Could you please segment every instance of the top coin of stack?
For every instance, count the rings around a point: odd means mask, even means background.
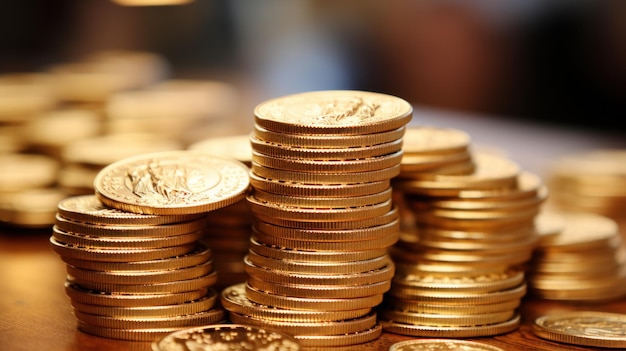
[[[327,347],[360,344],[376,338],[382,333],[372,309],[382,301],[382,295],[389,287],[394,268],[386,250],[398,239],[398,215],[391,202],[390,179],[398,174],[404,130],[412,115],[412,106],[402,99],[384,94],[356,91],[319,91],[288,96],[260,103],[255,110],[255,129],[250,138],[252,148],[251,195],[247,198],[255,221],[250,251],[245,260],[248,283],[226,288],[222,294],[222,305],[230,311],[231,322],[275,328],[290,333],[305,347]]]

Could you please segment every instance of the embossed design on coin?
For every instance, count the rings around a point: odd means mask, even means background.
[[[533,331],[537,336],[554,341],[580,345],[614,348],[626,348],[626,314],[610,313],[586,311],[577,311],[546,315],[535,319]]]
[[[358,91],[317,91],[291,95],[267,101],[257,106],[255,113],[257,124],[267,129],[297,132],[299,128],[305,128],[310,132],[335,132],[334,127],[338,127],[338,131],[347,133],[378,132],[394,129],[404,125],[410,120],[412,111],[411,105],[403,99],[394,96],[377,93]],[[382,128],[368,129],[377,126]]]
[[[171,333],[152,344],[152,351],[187,351],[238,350],[295,351],[300,350],[300,345],[294,338],[286,334],[258,327],[234,324],[224,324],[220,325],[216,325],[192,328],[186,329]]]
[[[172,151],[142,155],[125,159],[111,164],[98,173],[94,183],[97,197],[106,205],[126,211],[138,213],[167,215],[172,214],[189,214],[209,211],[229,205],[243,198],[249,185],[248,168],[243,164],[233,159],[191,151]]]
[[[431,339],[427,340],[409,340],[396,343],[390,346],[389,351],[503,351],[501,348],[477,342],[457,340],[445,339]]]

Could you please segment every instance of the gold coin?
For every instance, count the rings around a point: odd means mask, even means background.
[[[148,293],[144,294],[120,293],[111,293],[103,291],[86,289],[76,284],[69,282],[65,282],[65,293],[72,301],[76,301],[82,303],[106,306],[128,307],[141,306],[149,306],[164,305],[179,304],[199,299],[207,295],[210,289],[204,288],[193,291],[189,291],[178,293]]]
[[[56,173],[59,168],[59,163],[54,159],[48,156],[33,154],[4,154],[0,156],[0,193],[9,192],[14,192],[37,188],[41,188],[53,185],[56,179]]]
[[[254,230],[265,235],[278,237],[290,240],[314,241],[325,242],[353,241],[379,239],[393,234],[399,232],[399,221],[395,220],[387,224],[359,229],[333,230],[323,230],[291,228],[279,226],[259,221],[254,224]]]
[[[501,323],[507,321],[512,318],[515,312],[511,310],[478,314],[454,314],[432,313],[412,312],[388,309],[384,309],[380,312],[380,318],[398,323],[402,323],[414,325],[440,327],[456,327],[484,325]]]
[[[32,189],[11,193],[0,194],[0,221],[15,226],[30,228],[43,228],[53,226],[57,203],[67,197],[66,193],[58,189],[50,188],[44,189]]]
[[[226,318],[226,314],[224,310],[220,308],[212,308],[212,309],[186,315],[181,315],[162,317],[136,317],[104,316],[85,313],[77,310],[72,311],[74,315],[79,322],[97,327],[123,329],[142,329],[174,327],[185,327],[214,324],[222,321]]]
[[[381,169],[357,172],[321,172],[315,173],[277,169],[263,166],[255,162],[252,162],[252,172],[263,178],[276,179],[282,181],[289,182],[313,184],[334,184],[343,183],[347,184],[356,183],[363,183],[376,182],[388,180],[398,175],[400,171],[400,163],[390,167]]]
[[[165,238],[169,236],[175,236],[192,233],[201,230],[206,224],[205,218],[194,219],[190,221],[167,224],[155,225],[112,225],[92,224],[68,220],[58,215],[55,218],[55,226],[61,231],[93,237],[110,238],[121,238]]]
[[[96,283],[126,285],[153,284],[171,282],[196,278],[213,272],[213,261],[208,261],[195,266],[172,270],[150,271],[95,271],[82,269],[67,265],[67,274],[72,277],[73,281],[81,285],[81,281],[86,281]]]
[[[503,273],[484,275],[470,275],[463,277],[442,277],[427,275],[428,274],[420,275],[411,274],[405,275],[400,275],[396,274],[393,280],[394,287],[407,288],[424,289],[440,291],[457,292],[459,293],[466,292],[470,293],[475,292],[485,292],[485,293],[504,290],[520,285],[524,280],[524,271],[514,269],[510,269]]]
[[[618,348],[626,348],[626,315],[614,313],[587,311],[571,311],[551,314],[539,317],[535,321],[533,325],[533,331],[537,336],[549,340],[563,343],[595,347]]]
[[[216,351],[241,348],[242,345],[251,350],[258,350],[265,349],[269,350],[296,351],[300,350],[300,345],[294,338],[287,334],[271,329],[248,325],[226,324],[205,326],[185,329],[173,332],[157,340],[152,343],[152,351],[174,351],[179,350],[182,343],[194,349],[210,351]]]
[[[486,344],[472,341],[446,339],[431,339],[427,340],[408,340],[395,343],[390,346],[389,351],[428,351],[432,350],[445,351],[453,351],[457,350],[470,351],[504,351],[503,349]]]
[[[290,95],[266,101],[256,106],[254,113],[256,124],[268,130],[293,134],[336,134],[351,135],[368,134],[388,131],[399,128],[407,124],[412,119],[412,107],[408,102],[400,98],[389,95],[369,92],[344,90],[332,91],[309,92]]]
[[[198,218],[198,215],[173,215],[169,216],[163,215],[138,214],[124,211],[105,206],[94,194],[86,195],[69,197],[59,202],[57,211],[60,216],[71,221],[107,225],[123,225],[127,226],[132,225],[158,225],[184,222]]]
[[[184,245],[195,242],[203,237],[204,233],[199,230],[189,233],[179,235],[175,235],[163,237],[127,237],[121,236],[101,237],[80,233],[64,231],[55,225],[53,228],[53,237],[58,241],[70,245],[82,247],[89,247],[95,249],[154,249]]]
[[[381,216],[390,211],[392,207],[391,199],[389,198],[382,202],[371,205],[352,207],[337,207],[333,208],[325,207],[300,207],[283,205],[282,203],[275,203],[265,202],[257,198],[253,195],[248,195],[247,200],[250,205],[251,212],[256,215],[257,213],[266,216],[293,220],[306,221],[356,221]]]
[[[420,126],[416,127],[411,127],[407,128],[404,137],[403,150],[408,154],[434,154],[453,153],[468,149],[471,143],[471,138],[466,132],[456,129],[427,126]]]
[[[250,171],[250,183],[253,188],[279,194],[296,196],[341,197],[348,197],[368,195],[380,192],[390,187],[390,179],[375,182],[361,183],[327,184],[312,184],[280,181],[275,179],[270,179],[264,178]]]
[[[344,299],[369,296],[386,293],[389,289],[391,284],[390,280],[377,283],[351,286],[334,286],[312,285],[281,284],[273,282],[269,282],[250,276],[247,281],[248,285],[258,290],[264,291],[276,295],[310,298],[337,298]]]
[[[311,322],[303,322],[281,321],[259,319],[250,316],[239,314],[234,312],[230,312],[230,320],[234,323],[246,325],[255,325],[277,329],[294,336],[307,335],[338,335],[354,333],[370,329],[376,325],[376,315],[373,311],[364,316],[352,319],[339,321]]]
[[[319,348],[326,351],[329,347],[336,348],[343,346],[347,346],[351,348],[350,345],[360,345],[375,340],[381,336],[383,331],[382,326],[378,324],[369,329],[352,333],[336,335],[296,335],[295,338],[303,347],[312,348]]]
[[[262,154],[253,150],[252,157],[252,162],[261,166],[273,169],[292,171],[298,171],[308,173],[343,173],[363,172],[384,169],[396,166],[399,164],[403,156],[401,151],[391,153],[372,157],[362,157],[350,159],[332,160],[320,159],[322,160],[312,159],[290,158],[279,156],[271,156]]]
[[[272,270],[279,270],[289,272],[320,274],[349,274],[365,272],[375,270],[384,266],[390,262],[389,256],[385,255],[366,260],[350,262],[322,262],[300,261],[290,261],[266,257],[253,252],[249,252],[246,257],[253,264],[257,266]]]
[[[91,325],[86,323],[78,322],[77,325],[77,329],[85,333],[96,336],[106,338],[129,341],[146,342],[150,342],[157,338],[179,330],[185,327],[157,328],[125,329],[113,328],[105,328]]]
[[[214,154],[219,156],[232,158],[245,164],[249,165],[251,162],[252,149],[250,143],[250,137],[249,133],[244,135],[237,135],[221,137],[214,137],[195,142],[187,147],[188,150],[199,151],[205,152],[210,154]]]
[[[260,140],[271,143],[284,145],[299,146],[305,148],[336,148],[359,147],[375,145],[391,142],[402,138],[405,132],[406,127],[400,127],[396,129],[384,132],[354,135],[320,134],[308,134],[304,135],[275,132],[264,128],[256,124],[254,125],[254,136]]]
[[[297,297],[278,295],[273,294],[255,289],[249,285],[246,285],[246,292],[248,299],[256,303],[280,308],[298,310],[331,311],[354,310],[368,308],[373,308],[380,304],[383,299],[383,295],[379,294],[368,296],[348,298],[319,298]]]
[[[607,217],[598,215],[591,213],[569,213],[563,212],[559,214],[565,222],[565,226],[559,234],[547,242],[543,241],[545,247],[548,245],[551,250],[561,249],[562,250],[583,249],[581,248],[589,249],[590,247],[605,246],[611,241],[620,236],[617,223],[613,220]]]
[[[463,305],[451,305],[443,303],[425,303],[420,301],[404,300],[395,298],[393,299],[388,299],[385,303],[387,308],[411,312],[438,314],[452,314],[456,315],[477,314],[508,311],[515,310],[520,306],[521,300],[517,299],[496,303]]]
[[[312,221],[292,220],[288,218],[278,218],[265,215],[258,213],[254,215],[256,220],[285,227],[294,228],[320,230],[329,230],[358,229],[382,225],[387,224],[398,219],[399,214],[397,208],[393,207],[390,211],[381,215],[365,219],[361,219],[357,221]]]
[[[63,256],[60,258],[67,264],[76,267],[88,270],[107,271],[135,271],[158,270],[165,270],[176,269],[198,265],[211,259],[212,255],[211,250],[206,246],[199,244],[194,250],[188,253],[174,257],[153,260],[141,261],[119,262],[104,262],[80,259]]]
[[[250,237],[250,251],[266,257],[277,259],[300,261],[323,262],[349,262],[361,260],[365,260],[381,256],[387,254],[387,248],[382,248],[357,251],[352,250],[346,251],[321,251],[299,250],[261,243],[255,237]]]
[[[256,189],[250,193],[253,197],[261,202],[278,204],[289,207],[316,208],[338,208],[372,206],[390,200],[392,192],[391,188],[388,188],[381,192],[374,194],[350,197],[300,197],[288,195],[277,194]]]
[[[520,324],[520,315],[516,314],[514,317],[507,321],[501,323],[476,326],[463,326],[455,327],[437,326],[415,325],[402,323],[398,323],[390,321],[381,321],[382,328],[388,332],[410,336],[423,337],[441,337],[464,338],[490,336],[502,334],[516,330]]]
[[[203,289],[214,286],[218,280],[217,271],[212,271],[205,275],[188,279],[180,280],[176,280],[168,282],[141,284],[120,284],[96,282],[86,280],[76,281],[70,276],[66,279],[71,283],[79,285],[83,288],[91,290],[104,291],[108,293],[123,294],[154,294],[181,293]]]
[[[87,314],[113,317],[128,318],[147,318],[152,317],[159,318],[193,314],[208,310],[214,307],[217,299],[217,293],[211,290],[207,295],[196,300],[187,302],[180,304],[149,306],[123,307],[113,306],[104,306],[91,304],[87,304],[76,301],[70,301],[74,310]]]
[[[428,173],[430,172],[444,174],[439,172],[439,169],[444,169],[447,167],[459,166],[460,171],[461,170],[467,169],[469,171],[463,173],[470,173],[467,166],[469,164],[473,165],[472,157],[469,151],[465,151],[451,154],[435,155],[422,155],[408,154],[403,150],[404,153],[402,157],[400,178],[405,178],[410,179],[415,177],[423,172]]]
[[[519,166],[515,163],[505,158],[486,154],[476,154],[473,156],[477,167],[473,174],[465,175],[434,175],[418,179],[406,180],[399,180],[395,185],[396,189],[412,194],[416,194],[434,196],[458,196],[459,192],[469,190],[484,190],[508,188],[513,188],[517,186],[517,179],[520,172]]]
[[[94,182],[97,196],[105,205],[131,212],[168,215],[175,214],[189,214],[206,212],[230,205],[244,198],[249,185],[248,168],[236,160],[190,151],[172,151],[170,152],[152,153],[129,158],[113,163],[101,170]]]
[[[393,284],[388,294],[397,298],[406,300],[410,300],[428,303],[444,303],[452,305],[488,304],[521,299],[526,293],[526,283],[513,288],[505,290],[486,293],[462,293],[434,291],[425,289],[416,294],[406,295],[401,292],[397,294],[394,289],[395,287]]]
[[[240,283],[223,289],[221,295],[221,301],[222,305],[226,310],[255,318],[281,321],[304,322],[312,322],[335,321],[357,318],[368,314],[372,308],[364,308],[351,310],[333,311],[293,309],[287,309],[256,303],[247,298],[246,283]]]
[[[397,232],[391,234],[384,237],[368,240],[341,241],[335,242],[311,241],[291,240],[264,234],[257,232],[253,232],[253,236],[258,242],[270,245],[297,250],[316,251],[353,251],[374,250],[384,248],[389,248],[397,242],[399,235]]]
[[[196,246],[196,242],[177,246],[141,249],[92,248],[69,244],[58,241],[54,236],[50,236],[51,249],[61,256],[77,259],[110,262],[119,262],[140,261],[164,259],[186,254],[194,250]]]
[[[279,157],[295,159],[338,161],[345,160],[354,160],[379,157],[395,153],[402,154],[402,138],[386,143],[368,146],[340,148],[304,148],[300,146],[293,147],[293,146],[270,143],[260,140],[253,134],[250,138],[251,148],[259,154],[275,157]]]

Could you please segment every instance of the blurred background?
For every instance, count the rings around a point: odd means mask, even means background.
[[[510,0],[399,0],[388,2],[369,0],[310,0],[290,1],[268,0],[3,0],[0,4],[0,221],[25,226],[49,225],[59,199],[72,195],[93,193],[93,178],[102,167],[127,156],[155,151],[191,148],[209,139],[237,135],[245,145],[253,124],[253,107],[265,100],[304,91],[346,89],[367,90],[400,96],[414,105],[413,126],[426,125],[459,129],[469,133],[477,149],[506,155],[523,167],[544,177],[557,157],[591,149],[606,148],[626,149],[626,134],[623,126],[626,100],[626,1],[617,0]],[[41,204],[41,216],[31,214],[34,204]],[[623,158],[610,156],[613,163],[623,164]]]
[[[618,120],[624,117],[626,97],[626,2],[618,0],[595,1],[590,0],[546,1],[533,0],[495,1],[491,0],[397,1],[339,1],[317,0],[285,1],[197,0],[169,6],[124,6],[134,1],[90,0],[4,0],[0,5],[0,73],[44,70],[54,64],[77,61],[93,53],[110,49],[148,51],[162,56],[169,63],[169,77],[215,79],[232,83],[244,93],[251,107],[264,99],[301,91],[324,89],[361,89],[395,94],[421,106],[533,120],[554,124],[614,131]]]

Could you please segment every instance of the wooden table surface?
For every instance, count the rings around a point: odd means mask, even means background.
[[[69,298],[64,294],[65,265],[57,254],[51,251],[48,242],[50,230],[29,231],[4,228],[0,230],[0,350],[13,351],[32,350],[61,351],[123,351],[128,350],[139,351],[150,351],[150,342],[132,342],[109,339],[88,335],[76,329],[76,320],[72,314]],[[531,325],[535,318],[550,311],[565,310],[589,310],[626,313],[626,299],[599,304],[585,305],[577,305],[552,301],[544,301],[526,297],[522,303],[521,310],[523,321],[521,327],[516,331],[507,334],[491,337],[468,339],[496,346],[509,351],[534,350],[589,350],[594,348],[562,344],[540,339],[532,333]],[[387,350],[391,344],[413,338],[384,332],[383,337],[357,348],[361,351],[376,350]]]

